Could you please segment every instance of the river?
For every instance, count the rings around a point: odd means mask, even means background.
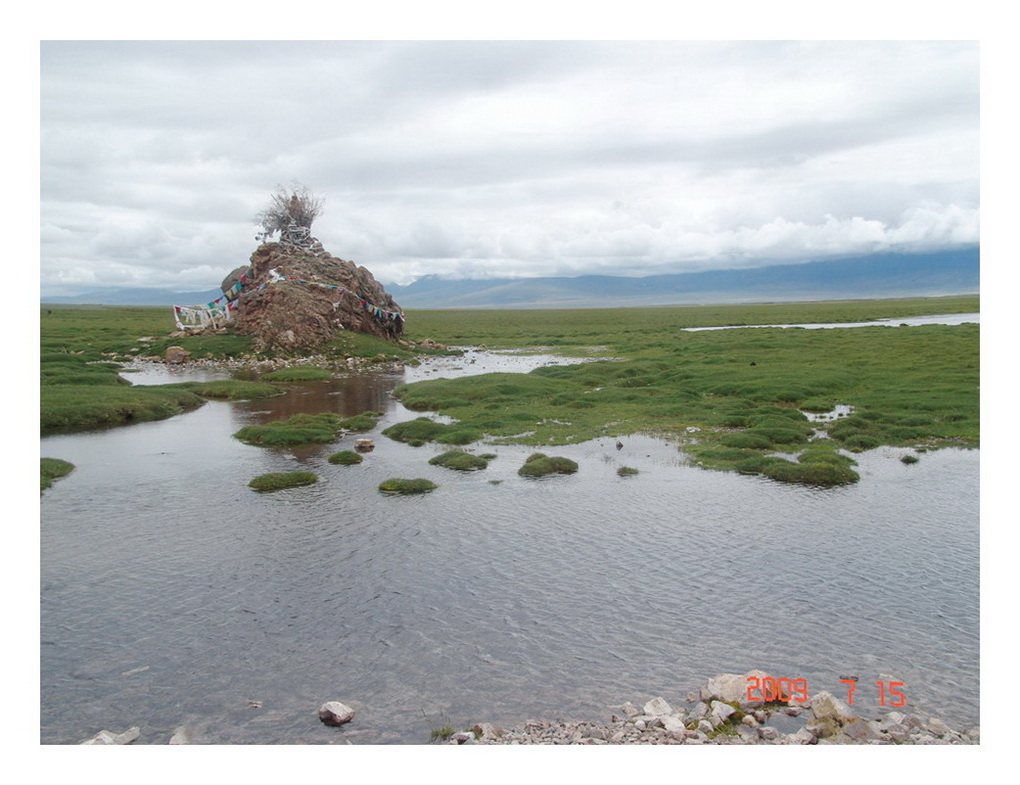
[[[77,743],[103,728],[141,727],[141,743],[165,744],[176,727],[186,724],[199,742],[226,744],[419,744],[438,726],[466,727],[481,721],[512,725],[529,717],[591,719],[606,718],[608,705],[662,696],[675,705],[714,674],[758,668],[845,696],[844,675],[859,677],[854,706],[865,714],[878,712],[878,683],[901,682],[909,707],[935,714],[962,730],[978,724],[979,451],[954,449],[926,453],[912,466],[897,459],[908,451],[884,448],[856,456],[861,481],[845,488],[817,489],[689,467],[675,445],[649,436],[599,440],[548,450],[579,462],[578,474],[535,480],[516,473],[533,448],[498,445],[477,448],[498,454],[485,471],[463,474],[427,464],[441,446],[412,447],[380,436],[387,425],[415,417],[389,396],[393,387],[405,381],[495,370],[525,371],[554,358],[471,351],[462,358],[440,358],[400,373],[367,374],[292,386],[288,396],[254,402],[213,402],[169,420],[42,439],[42,455],[74,462],[77,469],[44,494],[41,503],[41,738],[44,743]],[[376,447],[359,466],[331,466],[326,456],[353,444],[353,435],[332,446],[277,451],[244,445],[231,437],[242,426],[309,410],[353,415],[367,409],[386,412],[373,434]],[[321,475],[313,486],[270,494],[253,493],[246,483],[257,474],[299,468]],[[392,476],[427,477],[441,486],[428,495],[398,498],[377,493],[378,482]],[[327,700],[343,700],[358,711],[354,722],[338,730],[319,723],[316,709]],[[217,376],[214,372],[153,366],[128,378],[139,384]],[[622,465],[638,468],[637,476],[618,477]]]

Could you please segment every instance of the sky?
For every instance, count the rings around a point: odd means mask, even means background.
[[[381,282],[406,284],[425,274],[478,278],[601,274],[630,276],[758,266],[887,252],[930,251],[974,246],[979,240],[979,44],[975,41],[43,41],[40,45],[40,294],[77,294],[111,286],[153,286],[191,292],[212,289],[257,248],[255,216],[278,185],[302,184],[325,202],[312,232],[331,254],[366,266]]]

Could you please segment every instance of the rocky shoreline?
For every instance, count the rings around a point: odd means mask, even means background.
[[[529,720],[518,726],[502,728],[483,722],[459,733],[448,727],[433,732],[433,739],[452,745],[678,745],[979,745],[980,729],[956,730],[937,717],[893,710],[871,720],[857,715],[851,706],[827,692],[787,695],[788,700],[747,700],[749,679],[777,683],[766,673],[755,669],[744,674],[718,674],[686,697],[691,708],[674,708],[662,697],[653,698],[639,708],[631,702],[609,707],[613,713],[608,721]],[[324,725],[338,727],[354,724],[356,710],[337,700],[322,704],[317,717]],[[131,745],[141,737],[138,727],[120,733],[104,730],[79,744]],[[172,745],[197,743],[191,729],[183,726],[175,730],[168,743]],[[260,702],[250,702],[253,707],[261,708]]]
[[[766,673],[754,669],[745,674],[719,674],[687,696],[690,708],[675,708],[659,696],[638,707],[629,702],[611,707],[613,714],[608,722],[586,721],[577,722],[530,720],[519,726],[503,729],[484,722],[467,731],[452,734],[446,744],[526,745],[686,744],[701,745],[979,745],[980,729],[954,730],[940,718],[892,710],[873,720],[858,716],[851,707],[828,692],[817,692],[804,702],[794,695],[787,701],[747,701],[748,677],[769,678]]]

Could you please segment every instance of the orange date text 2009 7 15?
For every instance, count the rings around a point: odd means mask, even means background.
[[[797,679],[747,676],[746,698],[748,702],[793,701],[804,703],[810,700],[807,680],[801,677]],[[887,697],[891,706],[901,707],[906,704],[906,696],[899,688],[905,687],[902,682],[892,682],[876,681],[880,706],[887,706]],[[839,680],[848,686],[847,703],[852,706],[858,678],[854,677],[844,677]]]

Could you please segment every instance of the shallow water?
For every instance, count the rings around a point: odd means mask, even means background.
[[[685,328],[686,331],[708,331],[732,329],[746,329],[762,327],[794,328],[809,329],[823,329],[886,326],[894,327],[901,326],[942,325],[957,325],[969,323],[980,324],[980,313],[929,315],[888,319],[881,319],[865,322],[843,323],[815,323],[760,325],[736,325],[730,326]]]
[[[533,480],[515,473],[532,448],[474,445],[473,451],[498,453],[485,471],[463,474],[427,464],[441,446],[408,447],[378,434],[390,423],[416,417],[388,396],[403,381],[489,370],[526,370],[555,358],[473,353],[435,360],[403,374],[369,375],[295,386],[289,396],[250,403],[212,403],[167,421],[43,439],[42,453],[77,465],[42,498],[42,742],[75,743],[103,728],[141,727],[141,743],[165,743],[176,726],[189,725],[200,742],[228,743],[426,743],[431,728],[487,721],[509,724],[531,717],[601,719],[611,704],[660,696],[682,706],[688,692],[716,673],[760,668],[845,697],[844,675],[859,676],[854,706],[865,713],[878,711],[876,681],[902,681],[909,704],[965,729],[978,723],[978,451],[948,450],[923,454],[914,466],[898,461],[904,450],[882,449],[857,456],[862,481],[851,487],[819,490],[689,467],[675,444],[647,437],[598,440],[547,451],[579,462],[578,474]],[[242,444],[231,436],[241,426],[304,411],[334,411],[347,415],[371,409],[387,412],[373,434],[377,446],[358,467],[331,466],[325,457],[354,443],[351,435],[333,446],[271,451]],[[245,486],[254,475],[297,468],[313,470],[322,478],[315,486],[257,495]],[[391,476],[428,477],[441,486],[428,496],[392,497],[377,493],[378,482]],[[358,711],[355,721],[339,730],[320,725],[315,711],[326,700],[342,700]],[[130,379],[160,384],[163,367]],[[639,469],[635,477],[616,476],[623,465]]]

